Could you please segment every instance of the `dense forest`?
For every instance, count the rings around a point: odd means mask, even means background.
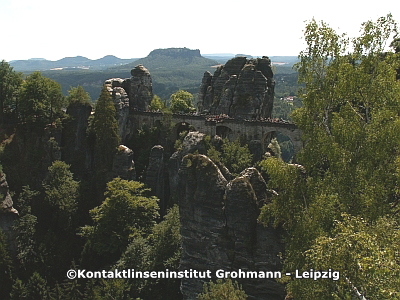
[[[171,88],[167,102],[155,95],[148,109],[162,112],[166,118],[155,128],[143,127],[135,133],[125,146],[121,146],[115,107],[108,90],[104,86],[94,106],[85,87],[74,85],[64,97],[60,84],[37,71],[24,77],[3,60],[0,65],[0,196],[5,195],[0,218],[12,212],[14,220],[9,227],[2,218],[0,234],[0,295],[5,299],[182,299],[180,279],[94,279],[67,279],[67,270],[125,270],[178,271],[182,253],[180,219],[177,195],[169,194],[169,201],[163,204],[145,184],[152,146],[161,144],[166,148],[165,161],[175,152],[182,152],[190,129],[181,132],[177,141],[170,139],[172,127],[167,121],[173,112],[194,112],[193,95],[186,91]],[[286,288],[286,299],[400,299],[400,221],[399,217],[400,141],[400,39],[397,35],[397,25],[390,14],[374,22],[368,21],[363,24],[360,36],[352,39],[337,33],[325,23],[313,20],[306,24],[304,35],[307,46],[300,54],[294,71],[276,75],[274,117],[293,120],[303,134],[304,147],[291,162],[284,158],[284,148],[289,147],[285,136],[272,140],[261,160],[255,161],[245,141],[204,137],[203,152],[232,183],[249,167],[256,167],[266,182],[270,199],[261,208],[259,222],[282,230],[285,251],[281,253],[282,273],[315,270],[336,271],[340,273],[338,280],[301,279],[287,276],[278,281]],[[234,280],[227,279],[206,284],[197,299],[247,299],[247,292]],[[133,150],[135,175],[122,175],[115,171],[116,158],[127,153],[126,146]],[[80,115],[72,117],[74,110],[86,115],[87,123],[83,127],[81,144],[70,144],[76,138],[72,125]],[[6,205],[11,197],[18,216]],[[131,165],[127,173],[134,173]],[[191,157],[199,155],[196,149]]]

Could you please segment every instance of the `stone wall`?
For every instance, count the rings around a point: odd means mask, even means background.
[[[209,120],[207,116],[192,115],[174,114],[170,120],[174,124],[178,124],[184,122],[194,127],[194,130],[213,136],[218,134],[219,128],[226,127],[231,133],[229,136],[231,140],[235,140],[237,138],[244,138],[249,142],[253,140],[259,141],[263,148],[262,149],[263,153],[265,152],[264,145],[265,145],[264,141],[270,133],[279,132],[289,137],[293,144],[295,154],[302,148],[303,144],[301,137],[301,132],[295,124],[284,122],[259,121],[228,119],[214,120]],[[135,120],[135,125],[138,129],[145,124],[150,127],[153,127],[163,121],[165,117],[162,113],[150,112],[135,112],[132,116]],[[171,139],[177,136],[176,132],[172,132]]]

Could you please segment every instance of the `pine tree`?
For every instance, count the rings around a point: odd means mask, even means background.
[[[10,295],[10,299],[13,300],[27,299],[28,291],[26,287],[20,279],[16,279],[13,286],[12,285],[12,290]]]
[[[96,163],[98,170],[107,170],[111,169],[112,165],[113,156],[115,153],[119,144],[118,125],[115,115],[116,115],[116,111],[111,96],[104,85],[96,105],[95,113],[93,123],[93,127],[96,137],[96,145],[95,149],[96,157]]]

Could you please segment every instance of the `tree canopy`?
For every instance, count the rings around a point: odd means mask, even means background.
[[[37,121],[42,122],[48,122],[50,123],[57,119],[62,113],[62,108],[66,105],[65,98],[62,94],[61,86],[56,82],[41,75],[41,72],[35,72],[30,74],[22,84],[20,98],[18,105],[18,109],[22,119],[29,122],[33,122]]]
[[[69,95],[67,97],[67,101],[69,104],[69,105],[78,103],[81,104],[89,104],[91,103],[91,99],[89,93],[86,92],[82,86],[78,85],[77,87],[73,87],[68,91]]]
[[[243,300],[247,299],[247,296],[237,282],[233,283],[231,279],[223,280],[219,279],[216,283],[211,282],[208,284],[204,284],[203,293],[199,294],[198,297],[199,300]]]
[[[82,235],[88,239],[88,244],[93,250],[101,255],[117,258],[124,252],[130,240],[142,236],[147,236],[151,231],[155,224],[155,220],[158,215],[158,206],[156,197],[146,197],[145,194],[144,184],[138,182],[123,180],[119,178],[115,178],[107,184],[107,189],[105,193],[106,199],[101,205],[91,210],[90,214],[94,224],[93,226],[85,226],[82,230]]]
[[[105,86],[103,86],[99,99],[97,100],[93,122],[93,129],[96,135],[96,148],[97,164],[99,168],[109,169],[112,165],[112,157],[116,152],[119,144],[118,125],[116,118],[116,111],[110,94]]]
[[[188,92],[183,90],[180,90],[170,96],[170,107],[171,111],[175,113],[180,112],[187,113],[196,111],[193,105],[193,96],[192,94]]]
[[[5,113],[9,113],[15,109],[17,104],[17,97],[20,85],[22,84],[22,77],[21,73],[16,73],[13,69],[6,61],[2,60],[0,64],[0,124],[3,120],[3,116]]]
[[[261,219],[268,224],[269,216],[273,216],[276,225],[281,224],[289,233],[286,253],[285,266],[286,270],[305,269],[337,268],[341,275],[340,281],[334,282],[303,280],[293,280],[288,287],[296,299],[344,299],[356,291],[371,299],[381,299],[398,295],[399,253],[393,250],[393,245],[383,243],[382,228],[386,228],[387,241],[398,235],[399,221],[397,205],[400,200],[398,186],[400,175],[399,171],[400,127],[400,82],[396,80],[396,71],[399,67],[399,55],[385,48],[397,34],[397,26],[391,15],[363,23],[360,37],[350,39],[345,35],[339,35],[325,23],[313,20],[307,24],[304,34],[307,48],[299,54],[300,61],[296,67],[299,73],[299,81],[306,86],[301,92],[303,106],[292,114],[293,119],[302,131],[305,145],[296,160],[304,166],[287,165],[275,158],[266,159],[262,164],[270,179],[269,186],[278,192],[271,203],[264,207]],[[382,276],[387,271],[393,276]],[[375,284],[378,278],[382,284]]]

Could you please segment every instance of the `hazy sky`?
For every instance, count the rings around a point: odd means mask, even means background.
[[[302,31],[304,27],[304,21],[312,19],[323,20],[340,33],[346,32],[351,36],[357,35],[362,22],[392,13],[396,21],[400,24],[400,1],[392,0],[380,0],[371,5],[366,1],[337,0],[333,1],[300,0],[294,1],[243,1],[239,3],[223,0],[210,0],[192,1],[174,0],[164,1],[130,0],[108,1],[77,0],[61,1],[39,0],[0,0],[0,24],[1,32],[0,59],[11,60],[35,58],[43,58],[57,60],[64,57],[81,55],[93,59],[101,58],[106,55],[114,55],[121,58],[136,58],[145,57],[152,50],[157,48],[184,47],[200,50],[202,54],[217,53],[225,53],[274,56],[281,55],[297,55],[304,47],[302,43]]]

